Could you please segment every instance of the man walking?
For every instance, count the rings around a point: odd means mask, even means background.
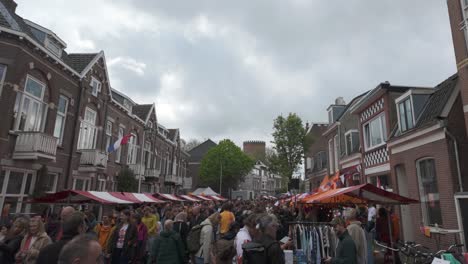
[[[336,234],[339,239],[339,242],[336,251],[336,257],[326,259],[324,263],[339,264],[357,264],[356,251],[356,247],[354,242],[350,236],[345,226],[345,222],[343,218],[339,217],[335,217],[330,224],[334,227]]]
[[[353,208],[353,209],[348,210],[347,221],[348,219],[349,224],[347,227],[347,231],[353,240],[355,244],[357,253],[357,262],[361,264],[367,264],[367,241],[365,232],[360,221],[357,220],[357,210]]]

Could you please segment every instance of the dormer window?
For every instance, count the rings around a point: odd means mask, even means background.
[[[131,112],[132,106],[128,100],[124,99],[123,104],[124,104],[124,108]]]
[[[59,57],[61,57],[62,52],[62,48],[59,43],[58,43],[49,37],[48,36],[45,40],[45,47],[54,54]]]
[[[401,132],[403,132],[413,128],[415,123],[414,118],[412,103],[411,97],[407,97],[407,98],[397,103],[399,126]]]
[[[345,133],[346,149],[346,155],[350,155],[359,151],[359,134],[357,130],[349,130]]]
[[[99,82],[96,78],[92,77],[92,79],[90,85],[92,88],[92,95],[97,97],[98,94],[101,90],[101,82]]]

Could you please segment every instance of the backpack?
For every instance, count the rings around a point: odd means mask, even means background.
[[[197,225],[192,228],[189,232],[187,236],[187,248],[189,253],[192,254],[196,254],[202,246],[200,242],[202,228],[209,224],[205,224],[203,225]]]
[[[274,244],[278,242],[274,241],[273,241],[266,245],[260,243],[252,242],[243,243],[242,247],[243,251],[242,262],[244,264],[268,264],[268,260],[267,253],[268,249]]]

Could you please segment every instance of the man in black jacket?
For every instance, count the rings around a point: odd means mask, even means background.
[[[325,260],[325,263],[338,264],[357,264],[357,253],[355,244],[353,240],[349,234],[346,228],[346,224],[343,218],[339,217],[335,217],[330,224],[334,227],[336,234],[339,239],[339,242],[336,251],[336,258],[329,258]]]
[[[60,240],[49,245],[40,251],[36,264],[57,263],[59,256],[60,252],[66,243],[73,239],[74,237],[84,233],[86,230],[86,225],[84,219],[84,214],[80,212],[74,212],[67,220],[63,222],[62,226],[63,234]]]

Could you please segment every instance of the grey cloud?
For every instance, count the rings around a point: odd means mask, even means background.
[[[105,1],[109,5],[130,5],[135,13],[154,18],[154,25],[146,25],[140,30],[133,30],[129,23],[117,34],[100,34],[98,25],[93,29],[87,23],[80,25],[80,18],[76,18],[77,27],[81,36],[94,42],[96,47],[105,51],[107,58],[127,57],[147,65],[142,76],[121,67],[113,67],[109,69],[118,89],[147,103],[154,101],[166,104],[157,106],[159,118],[166,127],[179,127],[184,138],[232,138],[238,143],[247,139],[261,139],[269,141],[273,120],[278,114],[296,112],[306,121],[322,121],[326,119],[325,109],[338,96],[344,96],[347,101],[383,81],[399,84],[433,86],[455,72],[455,65],[446,2],[437,0],[347,1],[272,1],[266,0],[246,1],[131,1]],[[195,39],[188,38],[187,30],[199,16],[205,17],[219,33],[208,36],[195,32]],[[161,85],[161,77],[170,72],[181,78],[182,87],[170,89]],[[21,9],[31,15],[44,5],[29,5],[19,0]],[[62,13],[56,14],[58,22],[61,16],[74,17],[74,11],[64,9]],[[246,56],[252,56],[260,61],[253,65],[246,65]],[[60,32],[60,23],[55,23],[51,29]],[[44,18],[30,17],[39,23]],[[90,18],[102,22],[110,19]],[[114,32],[107,25],[106,31]],[[113,16],[104,12],[101,16]],[[168,106],[173,113],[166,112]]]

